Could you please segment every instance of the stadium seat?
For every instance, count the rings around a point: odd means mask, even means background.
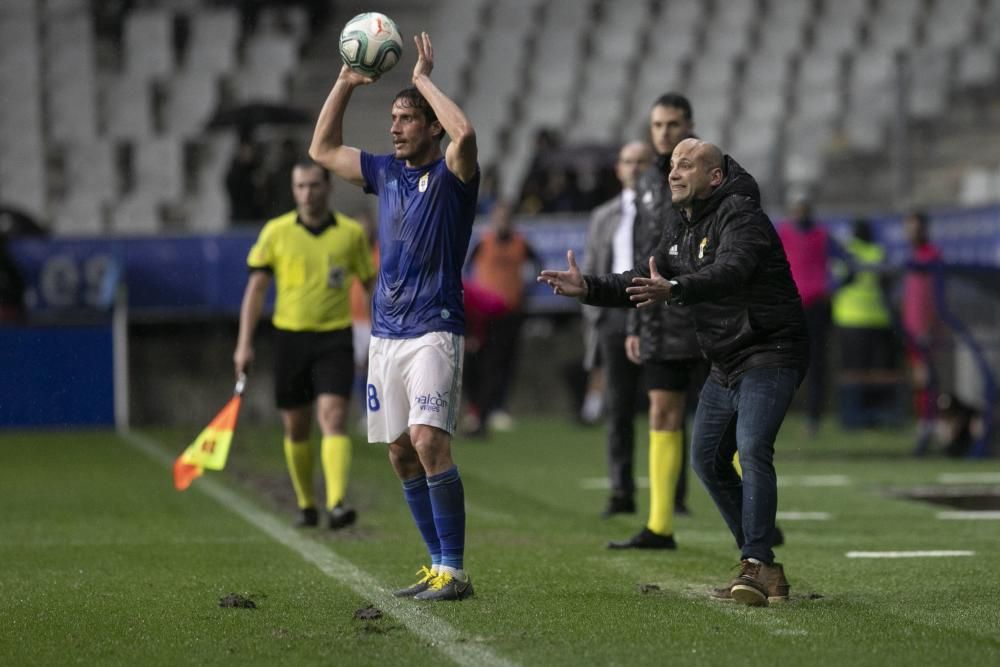
[[[219,81],[216,73],[212,70],[195,69],[189,66],[177,73],[170,79],[164,117],[165,123],[165,131],[170,134],[180,136],[193,136],[201,131],[219,104]]]
[[[240,31],[240,18],[236,8],[218,8],[216,9],[195,11],[190,18],[190,40],[187,47],[185,62],[185,68],[187,72],[214,73],[227,73],[235,69],[237,60]]]
[[[179,200],[184,193],[183,150],[182,141],[177,137],[163,136],[136,143],[133,168],[135,186],[136,190],[162,200]]]
[[[74,141],[66,144],[64,156],[64,173],[67,184],[67,199],[80,199],[89,198],[102,203],[111,203],[117,195],[117,186],[115,168],[115,146],[113,142],[101,139],[92,139],[88,141]]]
[[[49,20],[45,38],[46,46],[45,90],[48,102],[47,106],[48,136],[55,141],[70,139],[91,140],[98,132],[96,55],[93,33],[94,28],[92,18],[83,11],[59,16]]]
[[[934,48],[930,47],[909,52],[910,85],[908,103],[908,113],[915,118],[929,118],[944,111],[946,105],[953,68],[951,49]]]
[[[162,231],[162,223],[159,205],[155,198],[143,193],[139,193],[124,197],[118,201],[112,213],[111,220],[111,231],[118,234],[129,235],[145,235],[154,234]]]
[[[975,206],[1000,201],[1000,171],[986,168],[970,168],[963,174],[958,198],[960,204],[964,206]]]
[[[174,67],[173,34],[173,15],[164,9],[154,8],[136,9],[126,15],[124,27],[124,49],[127,74],[139,78],[147,78],[168,75]]]
[[[958,57],[957,80],[960,85],[970,87],[985,86],[995,81],[998,71],[998,48],[990,45],[966,45],[960,49]]]
[[[54,206],[52,232],[58,235],[68,236],[79,235],[100,235],[106,231],[106,205],[102,200],[82,194],[65,199]]]
[[[153,92],[150,82],[144,77],[126,74],[120,77],[116,77],[106,82],[101,99],[101,113],[105,135],[117,139],[143,139],[152,136],[154,128],[153,113]]]
[[[947,2],[941,1],[933,4],[930,11],[925,16],[923,24],[925,36],[925,45],[932,47],[950,47],[964,44],[971,35],[977,15],[977,0],[948,0]]]

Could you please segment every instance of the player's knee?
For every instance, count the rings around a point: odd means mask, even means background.
[[[649,411],[651,429],[658,431],[676,431],[681,429],[684,423],[685,409],[683,394],[676,392],[652,392]]]
[[[407,443],[398,443],[390,443],[388,447],[388,457],[393,468],[400,479],[411,479],[420,475],[423,471],[422,465],[416,451]]]

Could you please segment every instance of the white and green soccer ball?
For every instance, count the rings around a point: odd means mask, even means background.
[[[358,14],[346,24],[340,35],[339,50],[344,63],[352,69],[367,76],[378,77],[391,69],[400,60],[402,49],[402,41],[401,36],[394,22],[383,14],[375,12]]]

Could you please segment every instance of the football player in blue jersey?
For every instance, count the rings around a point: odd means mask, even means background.
[[[437,87],[430,77],[433,66],[433,48],[426,32],[415,37],[418,58],[412,74],[413,86],[397,93],[391,108],[392,154],[376,155],[343,144],[343,116],[354,89],[375,80],[343,66],[320,113],[310,149],[310,157],[340,177],[378,196],[381,263],[374,292],[367,392],[369,442],[388,443],[388,453],[417,526],[427,546],[431,564],[420,569],[418,582],[395,595],[423,600],[459,600],[473,595],[472,582],[464,570],[465,508],[462,480],[451,456],[451,438],[456,429],[460,398],[465,325],[461,276],[475,214],[480,177],[475,130],[463,111]],[[442,152],[441,141],[446,133],[450,141]]]

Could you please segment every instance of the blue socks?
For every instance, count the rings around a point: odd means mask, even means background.
[[[436,527],[427,477],[422,475],[420,477],[403,481],[403,491],[416,525],[428,549],[433,567],[441,564],[441,545]]]
[[[448,471],[425,478],[433,515],[433,524],[439,543],[441,566],[462,570],[463,566],[465,534],[465,519],[464,488],[457,467],[453,465]]]

